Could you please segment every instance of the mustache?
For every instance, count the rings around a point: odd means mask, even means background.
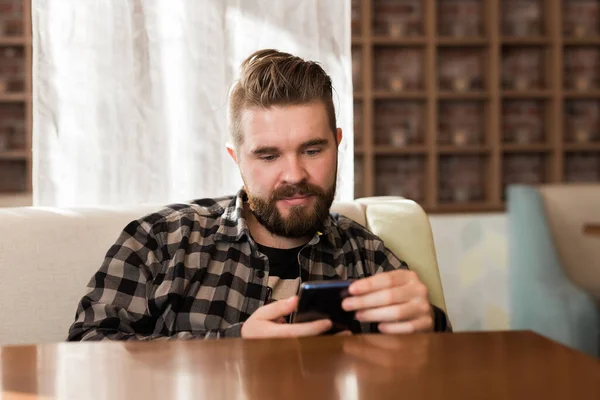
[[[302,182],[294,185],[288,185],[282,186],[278,188],[273,192],[272,196],[272,200],[280,200],[296,196],[307,196],[311,195],[320,196],[324,194],[321,189],[317,187],[306,182]]]

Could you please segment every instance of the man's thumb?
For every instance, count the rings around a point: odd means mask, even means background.
[[[265,320],[275,320],[281,317],[287,316],[293,312],[296,306],[298,300],[297,296],[292,296],[292,297],[282,300],[277,301],[262,307],[255,312],[255,316]]]

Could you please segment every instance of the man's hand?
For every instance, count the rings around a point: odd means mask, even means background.
[[[407,270],[395,270],[374,275],[370,277],[353,282],[349,288],[350,296],[343,301],[342,306],[346,311],[356,311],[356,319],[362,322],[379,322],[378,328],[383,333],[406,333],[432,331],[434,327],[433,316],[433,309],[429,302],[427,289],[414,272]]]
[[[281,322],[283,318],[293,312],[298,302],[298,297],[295,296],[288,299],[277,301],[261,307],[254,312],[243,325],[241,331],[242,338],[262,338],[285,337],[315,336],[323,333],[332,328],[332,322],[328,320],[320,320],[304,323],[287,324]]]

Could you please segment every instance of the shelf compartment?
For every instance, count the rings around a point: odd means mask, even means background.
[[[546,122],[548,118],[546,101],[534,100],[506,100],[502,102],[501,128],[502,134],[502,139],[504,143],[527,146],[526,145],[545,143],[545,133],[548,129]]]
[[[545,67],[547,65],[548,51],[541,47],[524,47],[504,46],[502,50],[501,72],[502,86],[504,90],[516,92],[516,93],[533,91],[545,89],[547,84],[547,71]]]
[[[12,103],[0,103],[0,152],[5,152],[25,149],[28,143],[26,136],[28,135],[25,120],[26,122],[26,112],[24,104]]]
[[[563,24],[563,34],[575,38],[584,38],[600,34],[599,28],[600,24],[600,3],[596,0],[564,0],[562,12]]]
[[[570,90],[581,93],[596,91],[600,88],[600,49],[593,47],[570,47],[565,49],[564,54],[564,86],[566,90]]]
[[[424,15],[423,0],[372,0],[373,8],[373,26],[372,30],[375,35],[384,35],[397,38],[401,37],[422,36],[424,31],[423,26]]]
[[[487,111],[484,103],[475,101],[442,101],[439,106],[438,129],[438,135],[437,140],[439,145],[453,145],[458,148],[467,146],[478,145],[485,142],[484,134]]]
[[[26,191],[27,173],[27,160],[0,160],[0,193],[13,193]]]
[[[459,94],[485,91],[487,86],[484,72],[486,63],[485,56],[486,52],[480,49],[468,48],[464,49],[442,48],[439,52],[437,69],[438,73],[438,87],[440,91],[445,91]]]
[[[24,92],[26,86],[25,82],[26,78],[26,70],[25,51],[23,47],[15,46],[0,46],[0,96],[20,94]]]
[[[424,102],[412,101],[396,101],[382,100],[375,103],[375,142],[376,145],[386,145],[392,148],[401,148],[412,145],[424,143],[425,129],[425,106]]]
[[[564,135],[563,136],[566,143],[577,143],[585,146],[591,143],[600,141],[600,99],[598,100],[566,100],[564,113],[565,117]]]
[[[489,167],[489,157],[481,155],[442,155],[439,161],[439,178],[438,201],[440,205],[451,203],[460,204],[480,203],[487,200],[487,188]]]
[[[424,51],[421,49],[408,47],[400,48],[376,48],[374,51],[374,83],[376,91],[382,91],[394,93],[417,91],[424,89]]]
[[[14,37],[24,37],[24,9],[23,5],[26,0],[10,0],[8,1],[3,1],[0,11],[0,36],[9,38]]]
[[[400,196],[421,203],[424,201],[425,195],[426,157],[417,155],[409,155],[405,156],[378,156],[375,162],[375,196]]]
[[[437,20],[438,22],[437,31],[440,36],[450,37],[463,39],[476,37],[484,35],[483,16],[484,8],[482,2],[477,0],[441,0],[437,2]]]
[[[587,152],[573,152],[565,155],[565,181],[571,183],[575,183],[600,182],[600,152],[593,153]]]
[[[526,37],[543,35],[545,30],[544,21],[545,17],[543,0],[504,0],[500,2],[501,4],[501,31],[503,36],[507,36]]]

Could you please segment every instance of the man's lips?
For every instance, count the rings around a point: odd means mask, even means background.
[[[287,204],[292,205],[298,205],[303,204],[308,201],[311,196],[312,198],[312,195],[308,194],[306,195],[299,195],[290,197],[282,198],[280,200]]]

